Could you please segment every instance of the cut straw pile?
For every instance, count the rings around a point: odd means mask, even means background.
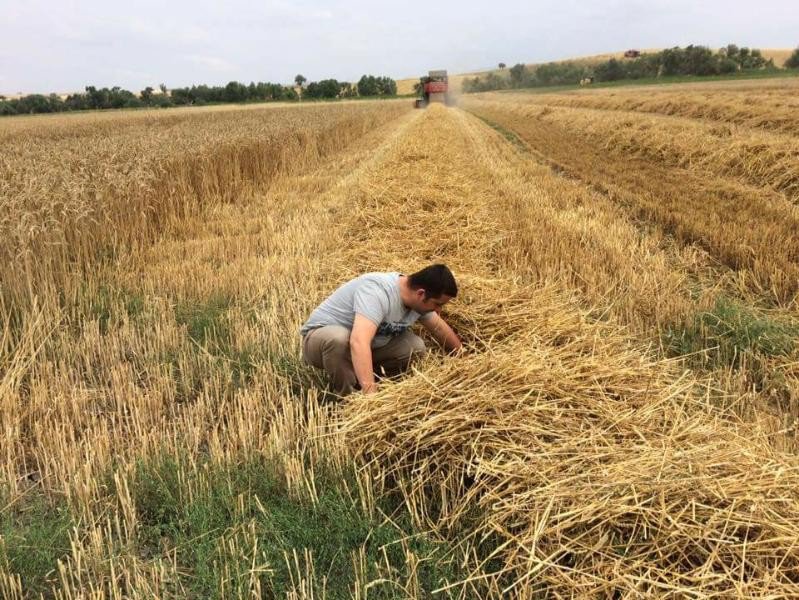
[[[629,344],[609,327],[587,323],[570,303],[548,288],[527,291],[494,326],[488,350],[433,366],[378,395],[347,404],[348,441],[359,455],[375,462],[405,484],[420,514],[437,505],[436,527],[457,528],[476,504],[482,511],[475,540],[498,533],[495,552],[501,559],[509,587],[544,588],[559,595],[633,594],[788,596],[799,592],[799,472],[762,443],[750,441],[741,427],[712,413],[701,401],[693,382]],[[482,307],[463,307],[462,321],[474,321]],[[516,315],[525,313],[522,328]]]
[[[464,266],[458,274],[463,291],[448,318],[469,342],[473,352],[454,358],[433,357],[413,375],[370,396],[356,396],[344,406],[341,425],[353,453],[401,491],[419,521],[447,535],[465,535],[472,550],[474,577],[463,584],[464,595],[481,588],[495,595],[566,597],[799,597],[799,471],[795,460],[777,453],[745,425],[713,408],[701,385],[674,362],[659,360],[614,324],[592,321],[558,284],[517,283],[510,278],[485,276],[489,269],[469,254],[476,242],[449,247],[451,261]],[[476,153],[464,158],[453,118],[438,111],[425,116],[428,160],[449,164],[457,174],[459,160],[476,160]],[[406,230],[415,218],[401,207],[416,193],[413,187],[392,194],[392,180],[405,181],[401,162],[386,164],[385,192],[371,217],[370,227],[379,227],[380,215],[404,214]],[[481,197],[479,164],[475,164],[469,185],[460,196],[451,186],[458,182],[441,170],[428,194],[445,209],[448,200],[467,213],[477,209],[471,200]],[[397,261],[407,247],[425,253],[425,243],[442,245],[458,232],[447,228],[429,236],[429,225],[421,218],[409,245],[383,244],[383,262]],[[421,174],[436,169],[423,163],[416,143],[400,152]],[[498,207],[480,207],[498,218]],[[490,223],[485,236],[500,236]]]

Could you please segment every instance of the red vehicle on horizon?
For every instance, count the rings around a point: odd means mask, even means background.
[[[420,78],[420,85],[421,97],[416,100],[416,107],[420,108],[428,105],[429,103],[434,102],[449,104],[448,76],[446,70],[431,70],[426,77]]]

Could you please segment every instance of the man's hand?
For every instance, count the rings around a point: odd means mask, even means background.
[[[462,343],[460,339],[454,331],[443,319],[438,313],[434,312],[430,317],[420,321],[423,326],[431,333],[438,343],[442,345],[447,352],[456,353],[462,349]]]
[[[363,385],[361,390],[363,394],[373,394],[377,392],[379,388],[377,382],[372,382],[374,383],[370,384],[365,387],[363,387]]]

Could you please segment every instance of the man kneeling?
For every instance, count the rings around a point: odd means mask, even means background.
[[[457,285],[451,271],[444,265],[436,263],[408,276],[394,272],[365,274],[346,282],[338,288],[314,310],[301,329],[303,356],[306,363],[325,370],[330,377],[334,391],[344,396],[359,387],[366,394],[377,390],[375,371],[389,378],[406,370],[414,358],[424,355],[426,351],[424,341],[410,330],[411,325],[418,320],[447,351],[455,351],[461,348],[461,340],[439,314],[442,307],[457,295]]]

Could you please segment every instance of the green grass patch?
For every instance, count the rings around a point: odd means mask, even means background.
[[[688,326],[668,329],[663,336],[664,346],[671,355],[678,356],[690,355],[692,361],[703,366],[739,368],[745,356],[758,357],[784,356],[793,352],[799,328],[795,324],[778,321],[752,308],[725,297],[720,297],[712,310],[697,313]]]
[[[131,319],[136,319],[144,312],[145,300],[142,295],[120,288],[103,285],[93,297],[89,299],[89,311],[92,317],[96,318],[99,322],[101,333],[106,334],[109,329],[109,325],[117,311],[122,310]]]
[[[521,138],[514,132],[505,128],[502,126],[471,111],[468,111],[487,125],[502,135],[507,140],[519,149],[523,151],[527,151],[527,147]]]
[[[175,306],[175,316],[177,323],[186,327],[186,332],[191,343],[193,352],[202,354],[214,360],[214,366],[229,375],[234,388],[244,387],[251,382],[258,364],[271,359],[266,349],[255,345],[240,348],[234,344],[233,331],[229,315],[229,310],[233,304],[232,298],[221,294],[216,294],[203,301],[183,301]],[[175,355],[165,362],[171,363],[178,377],[180,374],[180,365]]]
[[[109,283],[103,283],[96,288],[83,285],[74,303],[62,293],[60,297],[60,303],[70,317],[76,330],[80,330],[85,320],[94,320],[98,322],[101,334],[105,335],[122,320],[122,315],[126,315],[129,320],[138,320],[145,311],[146,305],[145,297],[140,293]]]
[[[175,306],[175,317],[178,324],[185,326],[188,338],[191,342],[192,352],[202,354],[202,360],[212,359],[214,368],[222,370],[231,380],[234,388],[244,387],[252,381],[259,365],[270,363],[275,373],[291,381],[296,393],[313,385],[314,381],[307,366],[302,363],[294,353],[281,350],[273,350],[264,345],[252,344],[242,347],[236,344],[229,311],[233,304],[232,298],[217,293],[204,301],[184,301]],[[171,364],[175,375],[180,378],[180,362],[176,353],[164,357],[164,362]]]
[[[175,309],[175,316],[178,323],[186,326],[189,338],[203,347],[211,342],[224,342],[229,341],[230,331],[226,314],[232,303],[231,297],[221,294],[216,294],[203,301],[185,301],[178,303]]]
[[[299,556],[300,572],[305,570],[304,553],[310,551],[314,564],[313,594],[333,599],[351,598],[356,580],[352,555],[364,556],[365,576],[361,582],[371,582],[368,598],[405,598],[395,582],[406,582],[413,568],[423,594],[468,576],[458,568],[451,546],[414,532],[403,503],[396,498],[384,498],[373,516],[363,511],[352,472],[342,475],[318,464],[314,481],[319,501],[299,500],[288,492],[281,466],[262,459],[231,465],[217,465],[202,459],[193,463],[184,457],[166,456],[136,465],[129,487],[139,521],[133,542],[122,549],[123,555],[146,561],[178,562],[178,580],[173,585],[191,598],[226,598],[246,595],[254,578],[258,579],[264,598],[284,598],[301,575],[294,566],[294,556]],[[59,586],[57,563],[70,558],[70,532],[76,527],[80,537],[82,523],[62,502],[55,503],[35,488],[12,503],[0,492],[0,571],[20,577],[27,597],[51,597]],[[115,479],[110,471],[104,479],[109,508],[116,505]],[[420,560],[417,566],[407,564],[406,549]]]
[[[379,563],[400,578],[409,575],[401,540],[410,532],[409,519],[397,511],[397,505],[385,500],[382,509],[395,513],[394,523],[364,514],[357,499],[346,490],[358,490],[352,481],[344,481],[322,468],[315,481],[319,496],[318,503],[291,498],[278,468],[266,462],[255,461],[233,466],[201,465],[202,481],[186,476],[187,468],[179,459],[165,458],[157,462],[139,465],[132,489],[137,512],[142,522],[139,541],[139,554],[155,557],[175,552],[185,576],[184,587],[197,597],[217,598],[246,591],[253,563],[265,567],[259,576],[267,597],[284,597],[291,588],[292,573],[285,560],[285,554],[302,556],[305,549],[312,551],[315,568],[315,593],[322,594],[322,578],[326,578],[327,598],[350,598],[355,580],[351,554],[363,547],[370,577],[378,578]],[[407,542],[411,550],[425,560],[418,568],[418,576],[423,589],[430,591],[455,579],[456,569],[446,557],[446,547],[418,535]],[[370,589],[369,598],[398,598],[394,586],[386,582]],[[258,539],[257,550],[253,552],[253,536]],[[227,587],[219,587],[224,578]]]
[[[57,561],[67,555],[70,550],[69,533],[75,523],[66,506],[60,503],[55,504],[44,497],[42,493],[34,489],[12,504],[6,494],[0,493],[0,553],[0,570],[20,576],[24,590],[31,597],[47,592],[57,580]]]

